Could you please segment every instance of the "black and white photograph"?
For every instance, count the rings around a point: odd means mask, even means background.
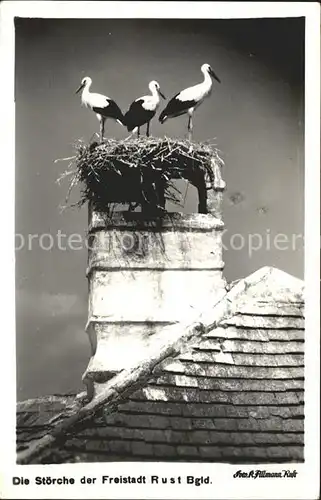
[[[1,427],[6,451],[0,453],[3,498],[194,498],[294,498],[318,498],[318,493],[319,337],[319,230],[320,142],[319,49],[320,12],[318,3],[290,3],[270,11],[264,2],[249,3],[243,2],[58,2],[7,2],[1,4],[1,70],[9,59],[9,40],[13,48],[7,72],[9,93],[1,92],[13,123],[3,121],[3,192],[12,178],[12,209],[3,201],[4,219],[14,224],[3,240],[15,239],[2,263],[13,262],[12,272],[3,285],[5,304],[3,315],[13,320],[3,333],[3,381],[6,388],[3,404],[8,418]]]

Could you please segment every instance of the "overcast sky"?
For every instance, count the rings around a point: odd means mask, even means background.
[[[225,241],[228,247],[234,233],[241,234],[247,242],[248,234],[259,233],[263,239],[280,234],[297,237],[295,245],[285,250],[265,246],[250,256],[247,245],[239,251],[229,248],[224,254],[226,279],[232,280],[245,276],[265,265],[272,265],[303,278],[303,245],[299,235],[303,235],[304,179],[303,124],[304,20],[230,20],[208,21],[140,20],[66,20],[16,19],[16,232],[28,240],[28,235],[34,235],[30,246],[16,252],[18,400],[82,388],[81,378],[90,357],[89,342],[84,331],[87,315],[86,250],[59,250],[56,245],[48,252],[39,247],[39,235],[49,232],[55,239],[58,232],[68,235],[76,233],[85,237],[87,226],[87,207],[60,212],[59,207],[66,195],[67,183],[57,185],[56,180],[68,164],[53,161],[73,154],[72,143],[79,138],[88,141],[100,127],[94,114],[80,106],[80,97],[74,93],[84,75],[93,79],[92,90],[109,95],[125,112],[133,99],[148,92],[148,82],[156,78],[167,97],[201,80],[200,65],[210,63],[222,81],[221,85],[215,82],[212,96],[196,111],[194,119],[194,141],[215,140],[225,160],[223,175],[227,185],[224,203]],[[186,131],[186,116],[160,124],[155,120],[151,123],[154,136],[182,137]],[[106,135],[124,139],[128,134],[119,124],[107,122]],[[195,211],[197,204],[193,189],[189,187],[185,211]]]

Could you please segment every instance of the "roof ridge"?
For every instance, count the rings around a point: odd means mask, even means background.
[[[64,394],[54,394],[43,396],[38,396],[34,398],[29,398],[25,400],[17,402],[16,406],[17,412],[28,411],[33,405],[37,404],[41,405],[42,404],[59,402],[66,403],[75,398],[78,392],[74,391],[76,392],[69,394],[62,393]]]

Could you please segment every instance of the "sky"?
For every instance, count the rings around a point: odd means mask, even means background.
[[[223,177],[227,184],[223,208],[225,228],[224,274],[228,282],[245,276],[266,265],[272,265],[303,279],[304,180],[304,19],[221,20],[101,19],[94,20],[44,19],[16,19],[15,93],[16,111],[16,286],[17,396],[20,400],[47,394],[65,393],[83,388],[81,378],[89,361],[90,347],[85,331],[87,312],[86,247],[76,250],[58,248],[58,233],[64,235],[79,234],[85,239],[87,227],[87,208],[61,210],[68,188],[68,182],[56,182],[69,163],[54,160],[74,155],[73,143],[79,139],[88,142],[100,128],[95,115],[80,105],[80,97],[74,93],[85,75],[93,79],[92,90],[112,97],[124,112],[135,98],[148,93],[149,80],[157,80],[168,99],[182,89],[201,81],[200,65],[209,62],[221,80],[221,84],[214,82],[213,94],[195,111],[193,137],[195,141],[215,141],[224,158]],[[154,136],[183,137],[186,132],[186,117],[178,117],[161,125],[155,118],[150,128]],[[125,138],[129,133],[118,124],[106,122],[106,136]],[[197,202],[194,189],[189,187],[184,212],[196,212]],[[260,250],[249,252],[249,235],[256,235],[254,241],[263,240]],[[279,234],[278,247],[272,240]]]

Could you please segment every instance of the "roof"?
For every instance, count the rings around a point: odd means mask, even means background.
[[[149,355],[131,370],[123,371],[101,386],[93,400],[84,404],[82,396],[59,396],[28,401],[17,406],[18,463],[44,463],[134,460],[202,461],[239,463],[304,461],[304,287],[302,281],[274,268],[265,267],[245,279],[239,280],[211,310],[204,313],[194,325],[170,326],[153,339]]]

